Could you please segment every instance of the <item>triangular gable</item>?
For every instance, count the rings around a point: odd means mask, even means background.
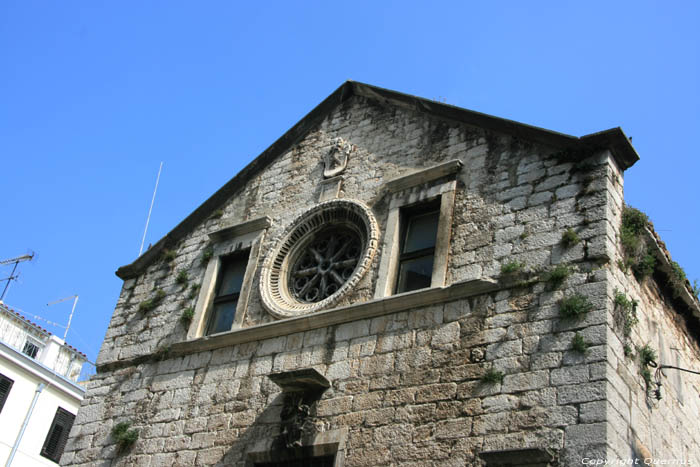
[[[584,154],[589,154],[592,149],[609,149],[623,170],[633,165],[639,157],[626,136],[619,127],[580,137],[572,136],[426,99],[353,81],[348,80],[291,128],[154,245],[132,263],[121,267],[116,272],[117,276],[125,280],[135,277],[160,256],[165,249],[171,248],[227,201],[251,179],[301,140],[338,106],[353,96],[361,96],[381,103],[409,108],[434,117],[503,133],[555,147],[571,150],[573,160]]]

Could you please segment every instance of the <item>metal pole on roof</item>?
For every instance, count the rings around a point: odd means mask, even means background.
[[[72,319],[78,300],[79,296],[77,294],[72,296],[64,298],[48,303],[47,306],[50,306],[67,300],[74,299],[74,301],[67,325],[66,326],[65,331],[63,339],[65,345],[67,335],[71,324]]]
[[[161,161],[154,190],[148,214],[145,228],[139,253],[139,257],[142,253],[144,244],[150,219],[155,198],[162,169],[163,162]]]

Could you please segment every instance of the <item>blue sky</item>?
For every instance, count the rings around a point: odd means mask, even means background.
[[[625,174],[626,200],[649,214],[672,254],[692,278],[700,278],[700,249],[696,247],[700,161],[695,137],[700,127],[700,3],[688,1],[550,2],[356,2],[265,2],[264,7],[227,1],[61,2],[23,0],[0,2],[0,161],[3,195],[0,207],[5,226],[0,233],[0,260],[36,251],[36,260],[20,265],[21,279],[10,286],[7,304],[55,322],[66,323],[71,302],[47,307],[45,303],[75,294],[81,295],[68,339],[94,361],[122,285],[113,271],[136,258],[160,161],[164,166],[146,243],[154,243],[348,78],[579,136],[619,125],[630,136],[642,160]],[[0,278],[9,275],[10,268],[1,267]],[[42,324],[62,336],[62,329]]]

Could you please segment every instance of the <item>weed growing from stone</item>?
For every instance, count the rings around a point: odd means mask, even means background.
[[[131,422],[125,421],[117,424],[111,429],[111,435],[117,444],[120,452],[126,451],[128,449],[133,445],[138,438],[139,434],[138,430],[134,429],[130,429],[131,425]]]
[[[656,366],[657,352],[647,344],[642,347],[638,347],[637,351],[639,359],[640,369],[640,374],[645,382],[645,386],[647,390],[650,388],[652,380],[651,372],[649,368],[651,366]]]
[[[593,309],[593,305],[588,298],[580,294],[576,294],[563,298],[559,303],[559,314],[566,319],[579,319],[581,318]]]
[[[176,277],[176,282],[182,286],[186,285],[189,280],[188,275],[186,271],[182,270],[183,271],[180,271]]]
[[[686,287],[686,283],[687,279],[686,274],[683,268],[676,262],[672,260],[671,264],[672,270],[672,276],[670,280],[674,293],[674,297],[679,297],[681,293]]]
[[[624,257],[625,272],[630,266],[638,281],[653,274],[656,262],[656,260],[652,253],[647,249],[643,237],[645,231],[649,223],[648,217],[642,212],[627,205],[623,210],[620,231],[620,241],[623,248],[625,259]]]
[[[225,212],[221,209],[218,209],[213,212],[211,216],[212,219],[218,219],[222,217],[224,213]]]
[[[194,316],[194,310],[192,307],[188,307],[184,309],[180,319],[184,326],[189,326]]]
[[[203,251],[202,258],[202,265],[206,265],[213,256],[214,251],[212,247],[208,247]]]
[[[639,280],[649,276],[654,272],[656,264],[656,259],[651,252],[647,251],[647,253],[639,257],[639,259],[631,264],[635,277]]]
[[[635,255],[641,243],[641,237],[649,223],[648,217],[642,212],[630,206],[625,206],[622,215],[622,222],[620,234],[621,243],[626,252],[630,255]]]
[[[150,298],[144,301],[139,304],[138,309],[140,312],[145,313],[150,311],[157,307],[160,302],[162,301],[166,294],[162,289],[157,289],[154,295]]]
[[[153,353],[153,359],[156,361],[162,361],[167,359],[170,355],[171,351],[171,347],[168,345],[160,347]]]
[[[177,255],[175,251],[174,250],[164,249],[162,253],[162,260],[167,263],[170,263],[175,259]]]
[[[692,289],[692,293],[696,300],[700,298],[700,286],[697,279],[696,278],[693,282]]]
[[[615,289],[614,302],[616,309],[620,310],[623,323],[623,332],[625,337],[629,337],[634,326],[638,325],[638,318],[636,312],[637,304],[636,300],[629,300],[626,295],[617,289]]]
[[[656,351],[647,344],[637,349],[640,361],[640,365],[644,368],[648,367],[650,363],[655,363],[656,359],[657,359],[657,355]]]
[[[589,344],[585,340],[583,336],[577,332],[572,339],[572,350],[578,353],[583,354],[588,350]]]
[[[572,228],[568,228],[562,235],[561,243],[565,248],[569,248],[579,243],[580,239],[576,232]]]
[[[631,345],[629,344],[625,344],[623,347],[623,352],[625,356],[625,357],[630,358],[633,356],[634,352],[634,351]]]
[[[525,266],[524,264],[516,261],[511,261],[501,266],[501,273],[505,275],[510,274],[514,274],[521,271]]]
[[[201,287],[201,284],[192,284],[190,288],[190,291],[188,297],[189,299],[193,299],[197,296],[198,292]]]
[[[558,289],[563,283],[570,275],[572,271],[568,266],[561,264],[552,270],[548,272],[544,275],[544,279],[548,284],[551,289]]]
[[[485,374],[481,377],[480,381],[485,384],[491,384],[502,383],[505,376],[503,372],[490,368],[492,369],[487,370]]]

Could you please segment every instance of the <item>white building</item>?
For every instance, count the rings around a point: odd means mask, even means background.
[[[0,466],[36,466],[41,465],[54,466],[58,463],[85,391],[77,382],[83,364],[86,360],[86,356],[46,330],[24,318],[0,302],[0,428]]]

